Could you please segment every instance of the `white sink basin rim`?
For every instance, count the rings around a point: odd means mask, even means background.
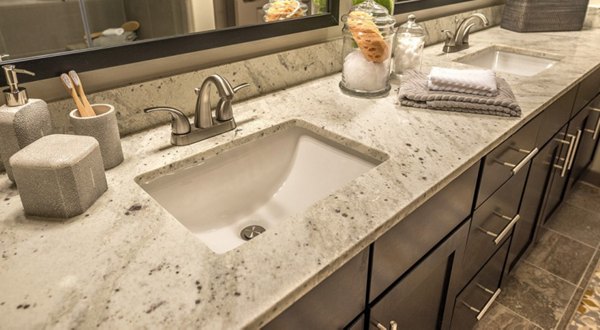
[[[382,162],[369,156],[360,153],[302,127],[291,126],[230,149],[201,161],[196,165],[167,173],[155,178],[146,179],[144,174],[136,179],[140,186],[180,222],[216,253],[224,253],[243,244],[246,240],[242,239],[241,232],[246,227],[259,226],[268,230],[287,217],[301,212]]]
[[[521,76],[532,77],[554,66],[560,60],[557,56],[545,54],[537,52],[506,47],[492,46],[475,53],[466,55],[455,60],[458,62],[479,67]]]

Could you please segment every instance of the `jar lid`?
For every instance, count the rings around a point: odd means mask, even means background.
[[[416,22],[416,16],[412,14],[411,13],[408,17],[408,21],[400,26],[398,32],[404,34],[410,34],[411,36],[418,37],[425,37],[426,34],[425,29],[418,24]]]
[[[396,22],[393,16],[389,15],[388,9],[372,0],[365,0],[365,1],[351,8],[349,14],[342,16],[342,21],[346,24],[348,24],[348,18],[350,17],[355,20],[358,19],[366,19],[373,22],[380,30],[390,29]]]

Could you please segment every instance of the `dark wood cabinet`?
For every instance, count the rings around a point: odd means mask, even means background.
[[[554,162],[557,157],[560,147],[559,143],[553,138],[545,145],[534,159],[531,166],[526,183],[526,187],[524,191],[519,213],[521,217],[514,230],[507,263],[512,269],[520,257],[532,242],[538,219],[544,203],[549,183],[554,173]]]
[[[476,185],[481,163],[478,162],[443,189],[437,194],[391,229],[373,244],[373,262],[369,302],[375,299],[438,244],[452,231],[471,216]]]
[[[520,220],[519,207],[524,186],[529,166],[529,162],[525,168],[514,176],[499,189],[484,203],[474,212],[463,263],[460,279],[461,288],[469,282],[485,263],[502,245],[505,241],[509,240],[515,226]]]
[[[577,131],[579,138],[577,145],[577,149],[574,154],[567,192],[568,193],[575,183],[581,176],[592,160],[599,140],[600,140],[600,95],[588,106],[583,109],[574,119],[577,122],[582,122],[583,124]]]
[[[455,302],[451,328],[459,330],[468,329],[472,328],[487,312],[501,291],[500,287],[502,278],[504,271],[505,260],[509,246],[509,241],[506,241],[498,251],[497,251],[457,297]]]
[[[370,328],[375,329],[383,327],[389,328],[391,323],[395,322],[399,329],[429,329],[448,328],[451,317],[453,299],[456,295],[456,281],[457,271],[463,256],[465,243],[470,223],[465,222],[444,241],[408,272],[383,295],[372,304],[370,310]]]

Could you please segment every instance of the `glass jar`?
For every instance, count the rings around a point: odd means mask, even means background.
[[[339,85],[343,92],[358,96],[374,97],[387,94],[391,88],[390,83],[391,59],[395,19],[388,13],[387,9],[371,0],[367,0],[351,8],[350,12],[342,17],[344,23],[342,56],[343,64],[342,79]]]
[[[263,18],[265,22],[272,22],[307,16],[306,15],[308,9],[307,5],[298,0],[271,0],[266,4],[263,7],[264,14]]]
[[[422,57],[426,34],[424,29],[420,25],[415,22],[416,16],[412,14],[408,16],[408,21],[399,27],[397,31],[393,55],[394,70],[394,76],[398,79],[405,71],[413,69],[420,70],[422,61]]]

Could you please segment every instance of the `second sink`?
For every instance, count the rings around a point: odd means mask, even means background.
[[[157,171],[159,175],[146,174],[135,179],[145,190],[178,220],[216,253],[224,253],[240,245],[253,236],[272,227],[288,216],[301,212],[357,177],[378,165],[386,156],[382,152],[379,160],[351,149],[304,127],[291,125],[270,133],[260,133],[257,139],[219,153],[213,156],[194,156],[197,163],[174,171]]]
[[[560,60],[555,56],[507,47],[496,46],[492,46],[475,53],[466,55],[455,60],[462,63],[502,72],[529,77],[534,76],[550,68]]]

